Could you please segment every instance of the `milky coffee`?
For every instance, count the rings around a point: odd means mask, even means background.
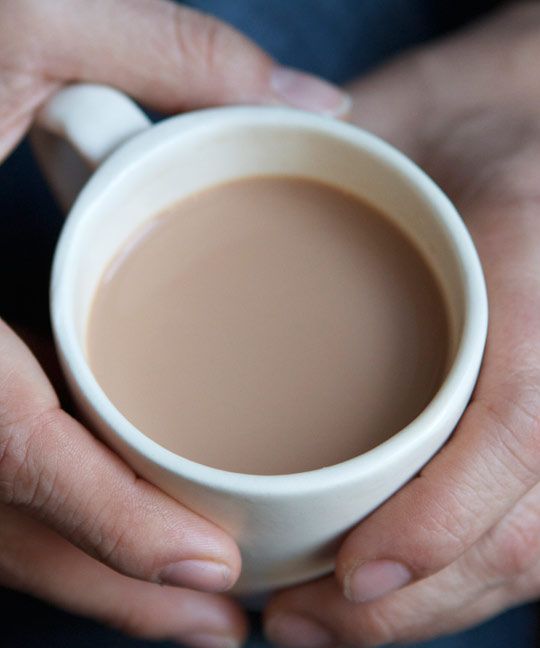
[[[233,471],[257,474],[282,474],[309,470],[345,461],[375,446],[411,422],[431,400],[443,379],[448,349],[448,325],[443,297],[427,264],[409,239],[382,214],[352,195],[322,183],[298,178],[254,177],[216,186],[182,200],[144,225],[109,265],[97,290],[88,326],[87,347],[91,369],[110,400],[140,431],[172,451],[202,464]]]

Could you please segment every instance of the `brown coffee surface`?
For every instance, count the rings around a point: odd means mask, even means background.
[[[103,390],[120,411],[147,436],[180,455],[216,468],[255,474],[281,474],[305,471],[341,462],[376,446],[412,421],[431,400],[443,379],[448,348],[448,327],[443,299],[430,269],[411,242],[386,217],[353,196],[328,185],[306,179],[279,177],[254,177],[217,186],[182,200],[150,221],[111,263],[100,283],[91,312],[87,340],[90,365]]]

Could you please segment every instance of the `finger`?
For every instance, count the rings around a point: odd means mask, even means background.
[[[9,71],[3,69],[2,52],[2,11],[5,10],[6,3],[0,7],[0,162],[17,143],[30,126],[34,112],[60,86],[57,82],[43,78],[36,78],[32,73]]]
[[[414,159],[420,158],[420,150],[423,138],[421,134],[429,131],[434,112],[431,103],[431,86],[429,78],[425,75],[421,64],[422,56],[417,51],[401,55],[398,59],[385,64],[374,72],[360,78],[346,87],[354,100],[351,106],[350,120],[357,125],[385,139]]]
[[[41,70],[62,79],[86,79],[110,83],[140,99],[165,110],[187,109],[213,104],[259,102],[298,103],[300,107],[341,115],[345,100],[343,93],[329,84],[304,74],[294,79],[294,74],[275,67],[273,61],[257,46],[234,29],[212,17],[162,0],[101,0],[92,3],[69,0],[62,0],[46,7],[36,2],[27,16],[30,25],[45,22],[51,28],[43,41],[41,53],[45,59],[35,62]]]
[[[536,476],[536,465],[521,462],[519,445],[533,443],[534,424],[511,403],[499,402],[492,413],[481,401],[476,401],[469,408],[452,440],[430,464],[413,480],[349,535],[338,554],[337,575],[344,594],[352,601],[361,602],[373,600],[418,579],[425,578],[452,563],[480,538],[512,505],[514,501],[531,487]]]
[[[540,9],[536,3],[519,2],[515,3],[503,3],[501,8],[478,23],[473,23],[431,43],[406,52],[370,74],[351,84],[348,88],[354,98],[351,120],[389,140],[423,165],[424,161],[423,148],[437,130],[443,135],[442,139],[454,140],[453,124],[465,115],[501,109],[515,116],[524,105],[537,114],[540,97],[537,83],[531,82],[530,61],[538,57],[540,47],[537,32],[540,25]],[[485,143],[475,169],[476,174],[486,158],[486,147],[497,146],[497,139],[509,140],[503,129],[499,129],[494,138]],[[502,69],[509,69],[502,84],[499,80]]]
[[[246,621],[237,605],[224,597],[142,582],[120,575],[86,555],[45,526],[13,509],[0,505],[0,580],[4,585],[35,595],[76,614],[90,617],[113,626],[129,634],[152,640],[173,640],[200,648],[232,648],[242,643],[246,633]]]
[[[214,18],[164,0],[59,0],[52,2],[23,0],[0,5],[0,134],[11,125],[8,143],[28,122],[29,116],[43,98],[51,93],[51,81],[91,81],[114,85],[149,105],[165,111],[174,111],[212,105],[236,103],[272,103],[285,104],[340,117],[347,111],[350,103],[343,91],[313,76],[279,67],[258,47],[235,30]]]
[[[489,226],[488,219],[477,218],[471,225],[478,239],[490,294],[491,329],[480,379],[472,401],[451,440],[412,481],[354,530],[345,541],[338,555],[336,573],[345,593],[352,601],[366,601],[436,572],[453,562],[499,520],[537,482],[540,472],[540,277],[529,270],[540,262],[540,253],[530,242],[536,235],[536,222],[522,213],[522,206],[501,208],[508,225],[487,237],[482,235],[482,229]],[[502,216],[490,203],[489,213],[495,221]],[[499,261],[503,254],[509,271],[503,273]]]
[[[380,645],[390,642],[419,641],[450,632],[456,632],[482,621],[508,607],[536,599],[540,590],[540,485],[536,485],[520,500],[508,514],[452,565],[433,576],[374,602],[354,604],[344,599],[335,580],[330,578],[287,591],[275,597],[266,613],[266,623],[270,637],[278,643],[289,646],[318,647],[344,642],[360,646]]]
[[[76,410],[71,395],[66,384],[57,354],[56,355],[52,334],[48,331],[41,331],[34,327],[18,324],[14,324],[12,328],[30,350],[44,371],[55,392],[58,397],[63,409],[69,408],[68,411]]]
[[[540,517],[537,481],[538,469],[538,304],[538,279],[529,271],[539,263],[534,245],[535,209],[516,213],[516,206],[533,205],[526,198],[505,203],[504,214],[490,201],[488,215],[480,208],[470,216],[471,227],[478,240],[491,291],[492,328],[482,376],[473,405],[453,439],[421,476],[395,497],[395,508],[384,507],[370,519],[375,524],[380,513],[387,526],[371,527],[376,538],[365,538],[365,545],[404,548],[412,563],[432,565],[437,573],[397,592],[389,593],[389,565],[380,562],[371,573],[381,599],[358,605],[346,601],[334,582],[327,580],[328,598],[322,590],[305,588],[278,596],[269,610],[269,623],[276,640],[280,631],[270,620],[294,611],[322,625],[325,635],[302,622],[286,620],[281,643],[287,643],[286,631],[292,633],[291,646],[301,634],[304,647],[310,634],[314,645],[336,640],[366,645],[423,638],[472,624],[511,605],[538,594],[538,570],[530,567],[539,554]],[[365,551],[364,542],[357,538],[357,552]],[[503,255],[507,261],[505,273],[499,261]],[[393,573],[403,579],[403,570]],[[369,519],[358,530],[369,524]]]
[[[466,629],[498,613],[511,603],[506,588],[486,589],[479,581],[469,582],[464,580],[462,572],[453,566],[421,583],[413,585],[376,602],[355,605],[343,597],[334,579],[330,577],[315,583],[282,593],[272,601],[265,615],[265,630],[269,639],[276,644],[296,648],[328,648],[341,644],[361,647],[378,646],[394,643],[421,641]]]
[[[91,435],[83,426],[59,409],[55,394],[37,362],[19,338],[3,322],[0,326],[0,488],[0,500],[38,517],[75,544],[120,572],[149,581],[162,582],[212,591],[223,591],[234,583],[240,571],[240,555],[234,541],[214,525],[191,512],[134,474],[119,458]]]
[[[538,595],[540,588],[540,484],[537,484],[492,528],[467,552],[462,557],[458,562],[462,572],[491,589],[501,586],[505,588],[511,603],[517,603]]]
[[[343,642],[361,646],[381,645],[390,642],[419,641],[443,634],[458,631],[480,622],[508,607],[537,598],[540,588],[540,487],[537,485],[495,526],[452,565],[435,575],[374,602],[354,605],[343,597],[335,580],[331,578],[283,593],[272,601],[266,616],[269,635],[275,641],[283,645],[308,647],[306,637],[310,637],[313,648],[321,647],[324,636],[328,645]]]

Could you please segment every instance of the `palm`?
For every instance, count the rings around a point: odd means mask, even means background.
[[[415,54],[352,86],[355,99],[354,121],[394,143],[417,161],[453,199],[473,236],[484,268],[490,303],[490,328],[483,366],[473,398],[452,439],[418,476],[350,534],[337,557],[336,575],[280,594],[272,602],[267,613],[270,620],[294,613],[317,623],[338,640],[349,644],[372,645],[430,637],[476,623],[508,607],[540,595],[540,485],[540,446],[538,439],[540,412],[540,208],[540,97],[518,63],[516,41],[522,48],[522,31],[533,16],[540,27],[540,12],[526,6],[527,22],[518,11],[497,19],[475,39],[472,32],[430,51]],[[409,586],[361,603],[351,603],[344,598],[353,566],[376,559],[389,559],[409,566],[414,581]],[[492,67],[512,55],[514,76],[495,83],[499,71]],[[295,645],[280,628],[270,622],[270,633],[284,644]],[[503,28],[513,36],[501,47]]]

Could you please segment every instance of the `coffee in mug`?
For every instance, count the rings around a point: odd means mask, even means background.
[[[410,238],[383,214],[355,196],[324,182],[289,176],[254,176],[217,185],[182,199],[141,226],[110,263],[101,280],[91,310],[87,342],[91,369],[110,400],[139,430],[169,450],[194,461],[230,471],[264,475],[297,473],[336,464],[367,451],[405,427],[424,409],[443,381],[448,351],[449,332],[443,297],[430,267]]]
[[[59,199],[67,205],[81,187],[73,150],[97,169],[75,200],[56,250],[51,283],[51,319],[60,361],[77,405],[88,426],[142,477],[233,536],[242,554],[242,572],[234,591],[239,594],[265,592],[319,577],[332,571],[341,537],[414,476],[448,439],[469,401],[478,374],[487,333],[487,294],[477,254],[459,214],[437,186],[411,161],[379,139],[346,123],[279,107],[224,107],[176,116],[154,125],[126,96],[111,88],[86,84],[62,88],[40,112],[39,121],[46,129],[36,150]],[[110,337],[125,343],[121,381],[141,380],[137,415],[132,395],[124,404],[104,381],[111,364],[100,364],[98,347]],[[119,312],[105,310],[109,292],[130,299],[135,295],[133,316],[113,323]],[[154,397],[174,405],[173,398],[183,405],[174,411],[144,413]],[[164,356],[176,378],[165,381],[160,362]],[[143,331],[152,331],[153,339],[133,343]],[[166,429],[156,417],[164,415],[176,425]],[[186,425],[202,412],[205,426]],[[158,267],[170,268],[160,285]],[[161,358],[149,348],[161,343]],[[111,358],[122,348],[113,342]],[[239,470],[218,470],[210,463]],[[384,427],[391,421],[398,432]]]

